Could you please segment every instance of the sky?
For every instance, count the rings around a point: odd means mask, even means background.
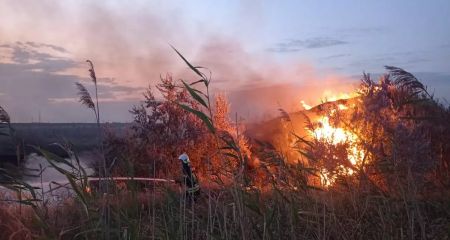
[[[363,72],[376,75],[384,73],[384,65],[400,67],[415,74],[437,98],[450,101],[450,0],[421,1],[417,0],[379,1],[240,1],[225,0],[205,1],[70,1],[34,1],[0,0],[0,103],[9,113],[13,122],[94,122],[94,115],[78,103],[75,81],[83,83],[92,91],[86,59],[93,60],[99,81],[100,109],[103,121],[114,122],[132,121],[129,109],[143,100],[142,92],[149,86],[154,86],[162,75],[170,74],[175,79],[196,80],[170,46],[174,46],[195,65],[205,66],[213,73],[212,84],[214,92],[223,92],[229,97],[232,109],[245,117],[260,116],[281,107],[290,110],[298,109],[300,99],[313,104],[328,94],[353,90]]]

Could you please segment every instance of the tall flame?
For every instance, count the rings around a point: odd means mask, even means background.
[[[313,129],[307,129],[310,136],[319,141],[329,144],[336,145],[344,143],[348,144],[347,151],[347,159],[353,166],[357,167],[361,166],[364,153],[357,144],[358,136],[350,131],[340,127],[335,127],[330,124],[329,116],[322,115],[314,122],[316,127]],[[331,173],[325,169],[320,169],[321,184],[326,187],[333,185],[337,179],[337,175]],[[340,165],[339,164],[338,169],[340,174],[350,176],[354,174],[354,169]],[[348,110],[348,106],[342,104],[338,104],[337,109],[333,109],[330,113],[331,117],[338,111],[343,111]],[[327,100],[336,100],[349,98],[355,96],[355,94],[340,94]],[[312,108],[303,101],[300,102],[307,111]]]

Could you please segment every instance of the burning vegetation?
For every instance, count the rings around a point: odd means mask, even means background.
[[[386,67],[387,73],[376,82],[365,73],[354,93],[329,95],[321,105],[310,106],[302,100],[303,111],[289,113],[281,109],[281,117],[257,124],[246,123],[238,116],[230,117],[230,107],[224,94],[210,95],[211,79],[175,50],[199,80],[191,82],[174,80],[169,74],[161,78],[159,84],[146,90],[143,103],[132,108],[133,124],[124,136],[118,136],[105,129],[100,130],[100,114],[86,87],[79,83],[81,102],[94,111],[102,140],[99,144],[102,158],[95,166],[97,175],[104,178],[123,176],[131,180],[136,177],[173,179],[180,174],[179,163],[173,160],[182,152],[188,153],[202,188],[202,196],[196,203],[187,203],[183,192],[172,186],[142,186],[130,180],[118,187],[112,179],[97,191],[92,191],[86,172],[80,165],[76,152],[68,144],[66,149],[71,159],[63,159],[38,148],[50,164],[67,177],[72,194],[59,204],[51,205],[44,194],[2,168],[2,185],[18,192],[17,205],[30,206],[23,210],[15,205],[2,206],[3,216],[20,216],[9,221],[0,219],[0,236],[22,236],[25,240],[44,235],[48,238],[153,239],[339,239],[448,239],[450,168],[450,109],[436,101],[413,75],[399,68]],[[90,73],[96,90],[97,84],[93,64],[89,61]],[[155,97],[155,90],[162,94],[162,100]],[[69,170],[60,168],[58,164],[66,165]],[[60,216],[70,216],[59,222]]]
[[[368,74],[364,74],[359,87],[352,93],[338,94],[327,99],[323,103],[313,107],[301,100],[304,111],[289,114],[282,110],[282,117],[257,126],[258,130],[252,129],[249,134],[255,138],[261,138],[269,142],[284,155],[286,161],[295,164],[301,163],[314,169],[315,173],[308,177],[312,185],[327,188],[337,185],[366,181],[374,188],[384,192],[399,193],[392,181],[399,182],[412,181],[419,191],[438,185],[442,187],[448,184],[449,147],[447,143],[449,121],[448,108],[436,101],[413,75],[399,68],[387,67],[388,73],[384,75],[376,82]]]
[[[329,186],[348,177],[369,181],[378,189],[392,193],[400,192],[395,183],[407,181],[414,184],[417,191],[425,190],[424,185],[428,188],[444,183],[442,176],[448,174],[448,132],[448,109],[434,100],[423,85],[411,74],[401,69],[393,67],[386,67],[389,72],[380,78],[378,82],[373,81],[369,75],[364,75],[360,86],[356,91],[355,97],[343,100],[338,100],[320,105],[314,109],[319,116],[307,123],[308,138],[299,137],[300,141],[297,147],[308,162],[319,168],[320,177],[322,185]]]

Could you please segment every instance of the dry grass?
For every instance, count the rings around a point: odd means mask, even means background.
[[[21,239],[25,240],[32,239],[32,234],[29,228],[25,226],[20,218],[20,214],[17,209],[15,209],[12,207],[4,204],[0,204],[0,239]]]
[[[5,239],[31,239],[38,236],[44,239],[280,239],[449,239],[450,227],[450,201],[448,165],[450,127],[448,123],[450,110],[434,101],[415,77],[400,69],[388,68],[391,73],[376,84],[367,76],[363,77],[360,100],[349,118],[353,126],[352,130],[359,136],[369,159],[353,176],[339,176],[335,185],[324,189],[312,182],[321,167],[332,171],[336,164],[329,159],[344,153],[341,148],[312,140],[303,140],[297,149],[307,158],[304,162],[288,163],[278,151],[262,143],[258,147],[250,145],[239,122],[227,118],[228,106],[222,96],[217,99],[216,109],[211,107],[209,91],[210,80],[183,57],[188,66],[203,80],[188,84],[179,85],[169,76],[162,79],[158,89],[164,97],[164,101],[157,101],[150,88],[146,95],[145,103],[131,110],[135,120],[135,126],[125,138],[106,135],[106,159],[114,161],[113,173],[130,176],[173,177],[176,164],[167,160],[175,158],[176,154],[187,149],[194,165],[201,174],[202,196],[195,204],[189,204],[183,191],[173,186],[152,186],[148,192],[136,184],[130,183],[124,188],[116,188],[111,181],[107,193],[86,191],[86,174],[78,163],[65,160],[41,150],[51,164],[57,162],[67,164],[70,170],[58,170],[66,175],[74,190],[71,197],[62,201],[52,201],[17,180],[15,186],[30,194],[34,199],[2,205],[0,211],[0,236]],[[347,127],[346,117],[331,122]],[[337,160],[344,164],[348,159],[343,156]],[[283,112],[284,118],[292,122],[288,113]],[[21,216],[17,211],[18,207],[23,207]]]

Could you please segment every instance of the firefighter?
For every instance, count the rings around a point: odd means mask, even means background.
[[[182,165],[183,176],[182,180],[178,180],[177,182],[186,186],[186,190],[185,194],[186,198],[189,203],[193,202],[197,199],[200,194],[200,185],[199,187],[197,176],[193,172],[191,168],[189,159],[188,154],[184,153],[180,155],[178,159],[181,161]]]

